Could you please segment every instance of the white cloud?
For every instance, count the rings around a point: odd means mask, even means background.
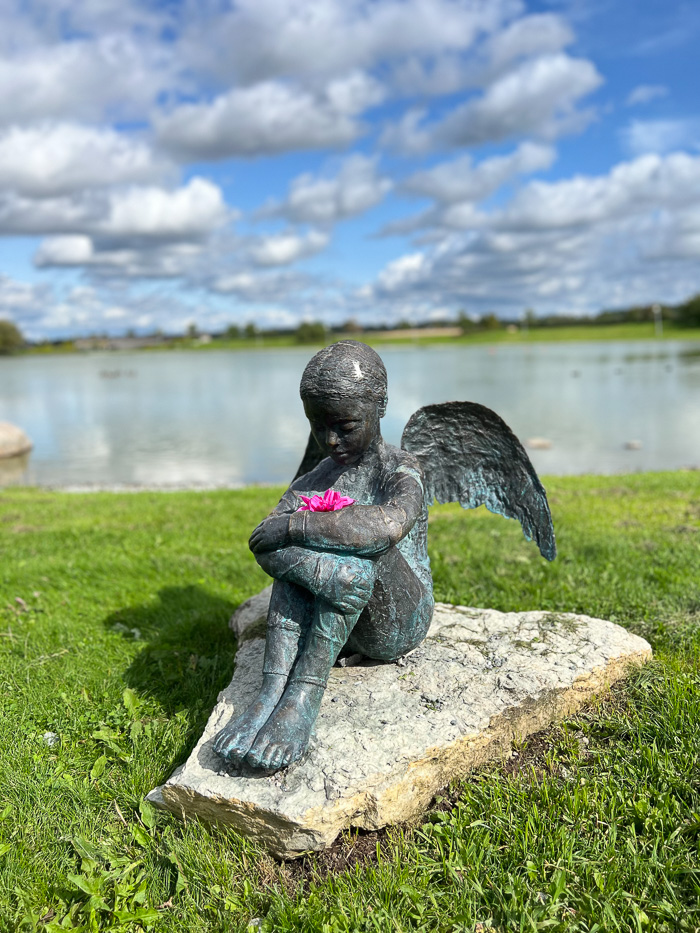
[[[700,146],[700,119],[696,118],[681,119],[633,120],[621,131],[622,141],[628,151],[634,155],[645,153],[656,153],[663,154],[674,150],[691,148],[697,150]]]
[[[431,265],[426,255],[422,251],[402,256],[388,264],[377,277],[377,284],[379,292],[395,292],[416,286],[419,283],[426,281],[429,276]]]
[[[265,273],[242,271],[224,274],[214,279],[210,284],[211,291],[225,295],[232,295],[248,303],[271,303],[286,302],[302,293],[309,283],[308,278],[296,272],[286,270]]]
[[[408,254],[388,264],[377,277],[366,299],[403,316],[410,309],[425,316],[429,307],[461,307],[479,313],[496,308],[501,313],[516,315],[529,305],[551,313],[591,313],[606,307],[623,307],[656,300],[679,301],[697,289],[700,254],[700,157],[677,153],[663,157],[652,154],[615,166],[607,175],[583,176],[554,182],[530,181],[506,206],[473,215],[474,223],[460,233],[436,231],[434,245],[422,252]]]
[[[603,80],[591,62],[561,54],[552,54],[525,62],[490,85],[482,97],[465,103],[450,113],[434,132],[438,141],[451,145],[476,145],[529,134],[551,138],[572,127],[577,128],[581,125],[575,110],[578,100],[596,89]]]
[[[98,232],[104,235],[119,237],[133,237],[187,239],[204,236],[225,222],[229,214],[220,188],[206,178],[194,177],[183,187],[170,191],[155,186],[135,188],[122,192],[116,192],[111,196],[108,216],[98,225]]]
[[[95,252],[91,238],[85,235],[75,234],[47,238],[41,243],[34,257],[34,264],[39,268],[62,266],[66,267],[87,265],[93,261]]]
[[[312,230],[305,234],[293,232],[288,232],[262,237],[252,243],[249,250],[252,259],[257,265],[265,266],[286,265],[313,255],[325,249],[329,242],[329,235],[321,231]]]
[[[123,320],[129,318],[131,315],[129,309],[117,306],[113,306],[103,310],[103,317],[107,320]]]
[[[365,129],[356,118],[359,113],[381,101],[384,92],[376,80],[366,75],[355,73],[334,81],[317,94],[276,80],[245,88],[236,88],[208,103],[185,104],[166,115],[156,117],[155,125],[161,144],[180,158],[219,159],[235,156],[251,157],[288,151],[345,146],[356,139]]]
[[[0,194],[0,233],[17,235],[72,234],[126,241],[198,240],[224,224],[233,214],[225,205],[221,190],[209,180],[195,177],[184,186],[171,190],[155,186],[136,186],[105,192],[79,192],[69,196],[36,199],[24,198],[10,193]]]
[[[158,180],[172,173],[172,167],[161,157],[156,156],[146,143],[109,128],[94,128],[72,123],[35,125],[30,127],[13,126],[0,134],[0,189],[10,189],[22,196],[35,198],[60,195],[93,187],[127,183],[140,183]]]
[[[261,211],[262,216],[282,216],[294,223],[321,225],[331,225],[341,220],[366,211],[380,202],[394,185],[388,178],[379,176],[377,172],[377,160],[356,154],[345,159],[335,177],[316,176],[307,173],[292,180],[287,198],[280,204],[272,204]]]
[[[626,102],[627,106],[632,106],[645,104],[657,99],[667,96],[669,92],[667,87],[663,85],[642,84],[635,87],[628,96]]]
[[[500,227],[510,229],[549,230],[580,226],[615,219],[619,219],[661,208],[673,209],[681,207],[694,200],[700,201],[700,157],[693,157],[680,152],[665,156],[649,155],[615,165],[608,175],[592,176],[580,176],[556,182],[532,181],[516,195],[512,202],[497,216],[495,222]]]
[[[495,31],[503,22],[521,11],[520,0],[490,0],[486,2],[465,2],[461,0],[384,0],[380,3],[368,3],[363,0],[240,0],[222,15],[218,5],[213,6],[213,18],[205,13],[188,25],[180,52],[198,68],[249,85],[285,76],[302,79],[308,83],[356,70],[366,70],[380,63],[417,55],[437,56],[470,48],[480,35]]]
[[[575,110],[578,101],[598,87],[602,80],[594,65],[588,61],[559,53],[546,55],[523,62],[488,86],[483,95],[472,97],[454,109],[441,121],[421,127],[421,112],[409,112],[397,126],[389,128],[384,137],[385,143],[406,153],[420,154],[434,147],[474,146],[521,136],[534,136],[550,139],[567,132],[581,130],[592,115]]]
[[[535,14],[520,17],[489,34],[470,57],[455,51],[444,51],[429,58],[413,55],[402,60],[392,68],[392,83],[399,92],[408,95],[437,96],[450,94],[467,87],[478,87],[490,84],[515,62],[521,59],[559,51],[574,40],[572,31],[560,17],[552,14]]]
[[[81,268],[89,271],[95,277],[114,279],[145,278],[159,279],[184,277],[196,270],[197,261],[203,256],[204,245],[194,243],[160,243],[147,248],[141,243],[138,248],[108,248],[84,235],[67,235],[47,238],[41,243],[34,256],[34,265],[38,268]]]
[[[557,153],[552,147],[526,141],[509,154],[496,156],[486,159],[475,165],[471,156],[466,155],[454,160],[443,162],[428,170],[416,173],[408,178],[401,186],[403,190],[412,194],[433,199],[445,203],[453,203],[459,201],[480,201],[493,193],[512,177],[551,167]]]
[[[562,18],[553,14],[535,14],[520,17],[495,34],[488,43],[488,53],[492,66],[499,68],[508,63],[522,58],[557,52],[573,42],[574,38],[572,30]]]
[[[473,229],[488,224],[488,218],[475,205],[492,195],[513,178],[550,167],[556,157],[556,151],[551,147],[527,141],[508,154],[491,157],[475,164],[470,154],[440,163],[430,169],[415,173],[401,184],[400,189],[403,193],[431,199],[437,203],[422,212],[385,224],[380,235],[403,235],[430,228]]]
[[[166,55],[156,47],[137,41],[127,35],[107,35],[98,39],[81,40],[23,49],[0,56],[0,123],[25,122],[44,119],[99,119],[109,112],[124,118],[142,117],[155,101],[157,94],[174,80],[174,71]]]
[[[19,320],[24,316],[29,315],[38,308],[45,299],[46,293],[46,286],[22,282],[8,276],[0,275],[0,317],[5,318],[9,317]]]

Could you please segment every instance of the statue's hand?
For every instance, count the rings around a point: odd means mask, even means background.
[[[320,584],[317,594],[343,613],[351,613],[360,612],[367,604],[372,593],[373,581],[367,578],[354,562],[341,562],[330,576]]]
[[[288,531],[289,519],[287,515],[280,515],[267,517],[255,528],[250,537],[249,542],[250,550],[254,553],[260,553],[275,550],[289,544],[289,535]]]

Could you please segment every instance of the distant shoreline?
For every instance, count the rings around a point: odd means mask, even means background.
[[[87,338],[60,345],[42,345],[29,347],[17,353],[15,357],[100,352],[159,352],[231,350],[242,351],[291,348],[312,350],[343,339],[356,339],[373,346],[412,346],[446,344],[465,346],[502,345],[516,345],[561,342],[605,342],[615,340],[651,341],[661,343],[669,340],[700,341],[700,328],[681,327],[666,323],[662,335],[657,335],[653,322],[633,322],[616,324],[578,324],[544,327],[511,327],[464,334],[456,326],[372,331],[353,333],[332,333],[323,341],[300,342],[294,334],[270,335],[261,334],[251,338],[213,338],[206,335],[194,339],[178,338],[151,343],[149,338]]]

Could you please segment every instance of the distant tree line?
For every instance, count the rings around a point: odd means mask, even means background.
[[[539,316],[531,309],[526,310],[518,322],[499,319],[494,312],[490,312],[479,317],[469,316],[462,310],[458,315],[458,323],[464,333],[474,333],[502,328],[517,323],[524,329],[530,329],[575,326],[611,325],[628,323],[655,322],[655,307],[662,320],[683,327],[700,327],[700,293],[677,306],[654,304],[632,307],[627,309],[605,310],[595,315],[580,317],[573,317],[561,314],[544,315]]]
[[[0,319],[0,355],[8,355],[16,352],[24,346],[25,342],[23,337],[19,329],[13,322],[4,319]]]
[[[517,321],[500,319],[493,310],[480,316],[468,315],[464,310],[458,311],[457,322],[464,335],[518,326],[524,330],[571,326],[610,325],[639,322],[654,322],[656,311],[663,321],[681,327],[700,328],[700,292],[678,305],[651,305],[635,306],[627,309],[605,310],[595,315],[583,317],[574,317],[558,314],[539,316],[531,309],[527,309]],[[264,331],[264,337],[294,337],[299,344],[317,344],[326,342],[331,334],[351,336],[389,329],[386,323],[362,326],[353,318],[332,328],[319,321],[303,321],[295,329],[281,328]],[[189,324],[184,335],[167,337],[160,330],[154,331],[153,338],[174,346],[183,340],[257,340],[263,335],[255,323],[249,322],[242,326],[231,324],[221,332],[203,336],[195,323]],[[28,345],[18,327],[12,321],[0,319],[0,355],[13,354]],[[432,321],[411,324],[403,319],[392,326],[396,330],[408,328],[433,328],[437,325]],[[57,345],[72,346],[73,340],[42,341],[43,346]],[[135,338],[135,332],[131,328],[125,336]],[[446,326],[454,326],[454,322],[444,321]],[[101,339],[110,340],[105,333]]]

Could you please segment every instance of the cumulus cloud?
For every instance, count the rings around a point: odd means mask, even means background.
[[[384,143],[408,154],[420,154],[436,147],[474,146],[501,141],[520,136],[532,136],[551,139],[563,133],[583,129],[592,114],[578,111],[576,106],[580,99],[594,91],[603,81],[592,62],[557,53],[525,61],[490,84],[481,96],[473,96],[452,110],[444,119],[427,125],[422,122],[423,114],[419,111],[411,111],[395,126],[388,129],[384,136]]]
[[[244,88],[235,88],[209,103],[184,104],[168,114],[156,117],[155,126],[161,144],[179,158],[220,159],[236,156],[251,157],[297,150],[345,146],[357,138],[364,130],[356,115],[382,101],[384,93],[379,82],[367,75],[357,72],[331,82],[317,93],[279,81],[271,81]]]
[[[293,223],[321,225],[331,225],[346,218],[365,212],[380,202],[393,187],[391,180],[377,173],[377,159],[355,154],[344,161],[335,177],[315,176],[307,172],[293,180],[290,186],[288,195],[284,202],[267,206],[260,214],[267,216],[281,216]]]
[[[526,141],[507,155],[496,156],[486,159],[475,165],[471,156],[466,155],[454,160],[443,162],[428,170],[412,174],[401,186],[403,190],[414,195],[430,198],[445,203],[468,200],[479,201],[489,196],[514,176],[550,167],[557,154],[552,147]]]
[[[489,41],[487,48],[489,61],[492,68],[500,69],[505,65],[522,58],[557,52],[573,42],[574,36],[570,27],[561,17],[553,14],[534,14],[517,18],[506,27],[493,35]]]
[[[220,188],[209,180],[195,176],[184,186],[171,191],[155,186],[134,188],[111,195],[108,214],[98,226],[98,232],[107,236],[122,237],[139,237],[165,239],[194,239],[204,236],[225,222],[229,214]]]
[[[30,316],[39,308],[45,299],[47,290],[46,286],[33,283],[22,282],[5,275],[0,275],[0,317],[14,319],[19,322],[22,318]]]
[[[486,86],[508,70],[514,62],[546,53],[558,52],[573,41],[573,33],[561,17],[551,14],[534,14],[520,17],[489,34],[476,48],[471,56],[444,50],[438,55],[430,57],[415,55],[403,59],[394,66],[391,73],[393,86],[403,95],[439,96],[451,94],[464,88]]]
[[[290,231],[258,238],[250,244],[249,252],[253,262],[261,266],[270,266],[287,265],[304,258],[310,257],[325,249],[329,242],[329,234],[316,230],[311,230],[306,234]]]
[[[283,77],[294,77],[309,83],[414,55],[436,56],[469,49],[481,35],[491,33],[522,10],[518,0],[491,0],[487,3],[466,3],[461,0],[384,0],[380,3],[367,3],[363,0],[240,0],[223,14],[215,7],[215,29],[211,17],[205,13],[187,27],[181,45],[181,53],[196,67],[245,84],[255,84]]]
[[[654,100],[667,96],[669,92],[667,87],[663,85],[642,84],[635,87],[628,96],[626,102],[627,106],[634,106],[648,103]]]
[[[402,315],[412,308],[424,313],[429,306],[465,307],[480,313],[493,308],[516,315],[529,305],[548,312],[578,313],[657,300],[679,301],[697,288],[697,264],[700,259],[700,157],[677,152],[666,156],[649,155],[617,165],[606,175],[577,177],[554,182],[530,181],[503,207],[479,213],[474,224],[459,234],[443,233],[429,249],[408,254],[389,264],[376,278],[367,297]]]
[[[495,224],[504,229],[551,230],[594,224],[613,219],[620,219],[663,208],[670,210],[686,206],[693,201],[700,202],[700,158],[682,153],[674,153],[664,157],[650,154],[631,161],[618,164],[606,175],[594,176],[580,176],[556,182],[533,181],[520,191],[504,210],[495,215]]]
[[[172,166],[163,158],[155,155],[150,146],[143,141],[106,127],[95,128],[73,123],[38,124],[28,127],[14,126],[0,133],[0,189],[9,189],[21,196],[34,198],[51,197],[89,188],[120,184],[136,184],[160,180],[172,173]]]
[[[0,99],[0,124],[46,119],[100,119],[108,113],[124,118],[143,117],[161,91],[174,81],[174,69],[168,57],[156,48],[126,35],[108,35],[103,37],[20,49],[0,54],[0,86],[4,89]]]
[[[142,278],[161,279],[178,278],[191,274],[196,268],[196,261],[203,257],[204,245],[194,243],[170,243],[153,245],[149,248],[110,247],[85,235],[66,235],[44,239],[33,257],[34,265],[38,268],[81,268],[90,272],[92,276],[105,279]]]
[[[200,239],[222,225],[233,215],[226,207],[221,190],[207,179],[194,177],[184,186],[170,190],[156,186],[135,186],[107,191],[83,191],[70,195],[32,199],[10,193],[0,194],[0,233],[17,235],[72,234],[121,240],[151,241]]]
[[[287,270],[261,273],[246,270],[223,274],[213,279],[209,284],[210,289],[217,294],[232,295],[248,303],[275,303],[287,301],[294,296],[298,296],[309,284],[309,277]]]
[[[700,120],[696,118],[680,118],[682,119],[632,120],[621,132],[623,144],[628,151],[635,155],[643,153],[666,153],[677,149],[698,148],[700,144]]]
[[[415,173],[403,181],[399,188],[401,193],[433,200],[435,204],[426,210],[385,225],[380,235],[402,235],[426,228],[443,228],[466,229],[484,225],[486,218],[475,206],[490,196],[515,177],[550,167],[556,157],[556,151],[550,146],[525,141],[510,153],[485,159],[476,164],[470,155],[439,163],[430,169]]]
[[[428,280],[432,264],[423,252],[415,252],[401,257],[389,263],[380,273],[377,279],[377,289],[379,293],[391,293],[411,289]]]

